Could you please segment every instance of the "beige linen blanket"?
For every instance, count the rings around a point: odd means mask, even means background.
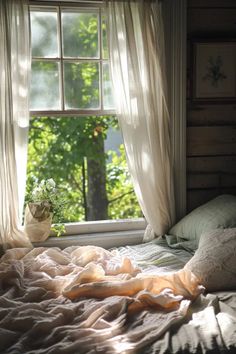
[[[144,274],[127,256],[122,256],[116,251],[108,251],[98,247],[90,246],[70,247],[62,251],[57,248],[14,249],[8,250],[2,258],[0,264],[0,353],[58,354],[65,353],[134,353],[162,335],[175,323],[184,318],[191,300],[195,298],[202,292],[202,288],[191,273],[181,270],[167,274],[162,273]]]

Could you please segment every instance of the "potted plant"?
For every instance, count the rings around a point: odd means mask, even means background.
[[[49,236],[51,230],[55,232],[58,237],[66,230],[64,224],[60,223],[63,216],[63,211],[65,202],[62,195],[59,191],[54,180],[51,177],[50,179],[44,180],[38,183],[35,181],[32,190],[26,197],[27,203],[25,210],[24,229],[29,238],[33,242],[41,242],[46,240]]]

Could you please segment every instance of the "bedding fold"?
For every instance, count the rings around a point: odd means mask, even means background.
[[[13,249],[7,251],[0,261],[0,334],[2,339],[0,343],[0,354],[43,354],[118,353],[144,353],[162,340],[172,329],[188,321],[193,305],[201,299],[203,289],[191,272],[179,269],[167,273],[165,268],[152,267],[147,271],[136,264],[131,254],[130,258],[116,250],[108,251],[98,247],[88,246],[81,247],[70,247],[62,251],[58,248]],[[170,259],[171,255],[164,257],[164,248],[159,248],[154,245],[150,245],[150,249],[161,250],[161,259]],[[219,316],[221,323],[223,318]]]

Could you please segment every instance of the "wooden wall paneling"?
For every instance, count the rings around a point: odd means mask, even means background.
[[[219,8],[193,8],[195,9],[188,8],[188,36],[205,36],[203,37],[211,36],[214,34],[219,37],[227,36],[230,32],[230,36],[233,37],[236,35],[236,31],[235,16],[236,8],[232,9],[233,8],[224,9],[226,8],[217,9]]]
[[[203,173],[199,174],[188,174],[187,177],[187,188],[190,189],[203,189],[214,188],[218,188],[220,183],[220,176],[217,174],[212,174]]]
[[[236,195],[236,102],[227,102],[226,104],[218,101],[201,103],[197,101],[191,101],[190,95],[187,100],[187,167],[187,207],[189,211],[217,196],[224,193]],[[187,73],[189,78],[188,87],[191,86],[192,75],[191,56],[192,47],[191,43],[193,39],[222,39],[227,38],[231,39],[236,38],[236,0],[188,0],[188,20],[187,27],[188,37],[187,44],[188,48],[187,57]]]
[[[189,190],[187,194],[187,198],[188,212],[189,212],[197,207],[218,196],[219,195],[219,191],[218,189],[214,189],[204,190],[206,189],[201,190],[197,189],[199,190]]]
[[[209,105],[189,104],[188,107],[187,122],[188,126],[207,126],[218,125],[216,126],[223,125],[236,125],[236,105],[232,104],[224,105],[219,105],[217,104],[213,105]]]
[[[220,177],[220,185],[223,187],[236,187],[236,174],[221,174]]]
[[[190,189],[204,189],[221,188],[236,187],[236,174],[232,174],[232,173],[228,174],[220,173],[211,174],[203,173],[195,174],[188,173],[187,178],[187,188]]]
[[[188,0],[188,8],[210,8],[215,7],[232,8],[236,8],[236,4],[235,0]]]
[[[216,197],[219,195],[224,194],[229,194],[236,195],[236,188],[230,187],[231,188],[212,189],[204,190],[206,189],[200,190],[202,189],[190,190],[188,191],[187,198],[188,212],[189,212],[199,206]]]
[[[236,155],[236,126],[231,127],[231,126],[206,126],[198,127],[187,127],[187,156],[205,156],[228,155]]]
[[[207,156],[201,157],[203,156],[199,157],[187,157],[187,170],[189,174],[192,173],[206,173],[210,174],[215,173],[235,174],[236,172],[236,156]]]

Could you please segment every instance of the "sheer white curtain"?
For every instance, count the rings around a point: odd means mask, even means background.
[[[30,65],[29,26],[28,8],[26,0],[1,0],[0,5],[0,111],[0,188],[0,242],[3,247],[30,246],[31,244],[24,234],[20,229],[25,186],[27,150],[27,137],[29,120],[28,99],[28,93]]]
[[[111,1],[107,0],[109,48],[111,65],[111,71],[118,116],[123,135],[129,169],[133,180],[135,191],[144,215],[149,225],[144,236],[144,241],[150,240],[156,235],[163,235],[174,222],[175,216],[175,208],[173,188],[173,179],[170,138],[170,120],[167,102],[167,93],[165,71],[164,38],[161,5],[156,2],[141,0],[125,1]]]

